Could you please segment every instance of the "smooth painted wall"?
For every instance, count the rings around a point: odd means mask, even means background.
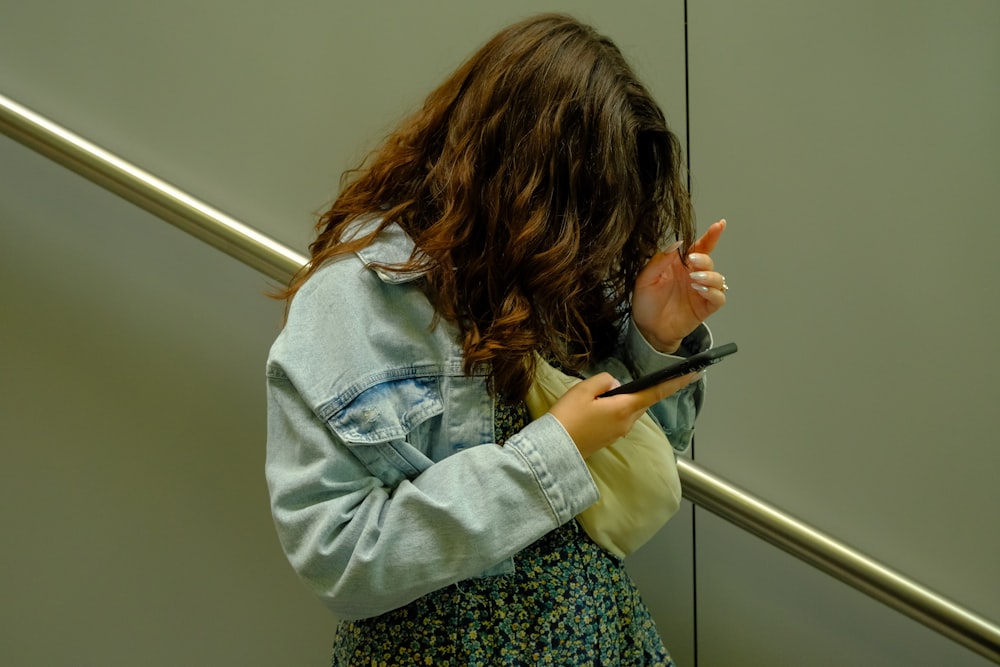
[[[1000,357],[995,345],[1000,301],[990,286],[1000,281],[1000,230],[993,215],[1000,179],[1000,4],[989,0],[942,2],[899,0],[826,2],[691,0],[689,7],[690,147],[696,204],[703,221],[724,216],[731,222],[716,259],[728,274],[730,302],[713,324],[721,337],[740,341],[741,352],[712,373],[709,408],[700,426],[697,462],[986,617],[1000,622],[1000,533],[995,528],[1000,502],[1000,451],[995,419]],[[699,512],[697,596],[700,665],[980,665],[986,661],[953,646],[784,556],[776,556],[731,528]]]

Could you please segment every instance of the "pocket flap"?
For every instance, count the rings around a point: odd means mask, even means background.
[[[443,404],[438,389],[437,378],[407,378],[379,383],[362,392],[346,406],[329,416],[328,425],[344,442],[358,444],[372,444],[406,438],[414,426],[443,412]]]

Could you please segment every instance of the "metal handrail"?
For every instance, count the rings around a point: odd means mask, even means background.
[[[746,530],[1000,665],[1000,627],[780,510],[683,458],[677,461],[685,499]],[[307,262],[305,257],[61,127],[0,94],[0,129],[3,133],[119,195],[276,280],[285,283]]]
[[[270,277],[284,283],[306,262],[306,258],[267,236],[239,222],[179,189],[99,147],[0,94],[0,130],[12,138],[187,232]]]
[[[751,494],[686,460],[680,459],[678,465],[684,498],[740,527],[857,589],[1000,665],[1000,627],[811,526],[793,517]]]

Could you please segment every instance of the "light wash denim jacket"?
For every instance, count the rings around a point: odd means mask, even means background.
[[[599,495],[582,457],[561,424],[550,414],[532,422],[501,446],[494,444],[494,404],[482,375],[465,376],[455,327],[441,320],[432,328],[434,313],[419,284],[420,275],[374,271],[369,264],[397,265],[409,260],[414,245],[402,229],[393,224],[366,250],[325,264],[305,283],[293,299],[286,325],[274,343],[267,362],[268,410],[266,474],[277,533],[290,563],[307,584],[341,620],[363,618],[390,611],[435,590],[467,578],[510,573],[516,566],[516,553],[595,503]],[[679,452],[687,447],[703,391],[701,381],[664,400],[650,410]],[[623,336],[623,350],[642,374],[666,365],[673,357],[655,352],[631,325]],[[687,354],[710,347],[709,331],[702,326],[684,342]],[[623,382],[631,379],[624,363],[612,358],[592,371],[607,370]]]

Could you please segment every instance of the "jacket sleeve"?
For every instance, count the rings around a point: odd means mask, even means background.
[[[658,352],[646,341],[630,318],[623,338],[622,349],[618,356],[605,360],[594,369],[594,373],[605,371],[610,373],[623,383],[658,370],[684,358],[708,349],[712,346],[712,335],[706,324],[702,324],[685,338],[676,354],[670,355]],[[648,411],[663,430],[677,453],[683,453],[690,447],[695,427],[695,421],[704,401],[706,378],[704,377],[651,407]]]
[[[290,563],[312,591],[341,619],[375,616],[404,605],[431,591],[482,573],[583,511],[597,500],[598,493],[583,460],[568,434],[550,414],[532,423],[501,446],[480,442],[437,461],[424,461],[419,472],[394,482],[372,472],[338,433],[281,359],[327,359],[315,351],[317,331],[336,331],[345,315],[332,308],[301,333],[293,312],[286,327],[280,356],[269,361],[267,454],[265,470],[278,537]],[[350,355],[350,340],[336,343]],[[310,368],[310,377],[325,373],[322,368]]]

